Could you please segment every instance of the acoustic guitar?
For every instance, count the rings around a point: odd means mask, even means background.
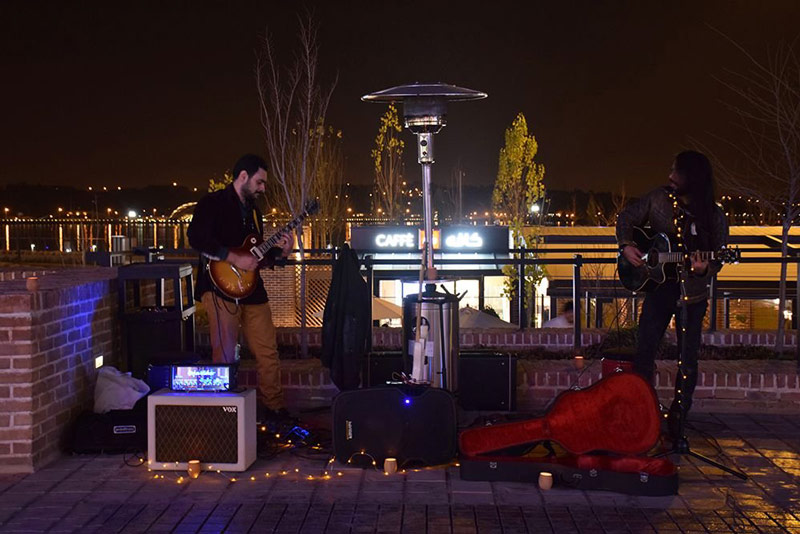
[[[638,249],[644,253],[643,259],[644,265],[635,268],[620,252],[617,261],[618,275],[621,283],[627,289],[634,292],[648,292],[667,281],[675,281],[679,279],[678,265],[689,261],[689,253],[674,250],[672,243],[667,235],[663,233],[650,233],[646,230],[635,226],[633,232],[633,239]],[[725,263],[738,263],[740,256],[739,247],[733,248],[724,247],[717,251],[699,251],[700,260],[709,261],[713,260]]]
[[[307,203],[303,211],[268,239],[264,241],[256,234],[251,234],[246,237],[241,247],[230,248],[232,252],[251,253],[259,262],[259,268],[267,267],[273,269],[276,260],[282,252],[280,248],[276,246],[283,234],[292,232],[306,217],[319,212],[319,204],[316,199]],[[219,291],[226,296],[235,300],[239,300],[247,297],[255,291],[258,274],[258,269],[250,271],[240,269],[229,262],[224,260],[209,260],[207,267],[211,280]]]

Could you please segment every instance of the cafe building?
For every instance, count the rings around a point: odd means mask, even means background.
[[[508,226],[442,226],[433,230],[434,264],[437,269],[440,289],[461,296],[460,307],[468,306],[479,309],[492,308],[502,319],[511,320],[511,303],[503,294],[505,279],[503,272],[504,261],[509,259],[510,238]],[[420,291],[420,252],[425,233],[421,227],[409,226],[355,226],[350,228],[350,244],[362,257],[371,256],[372,262],[373,294],[401,306],[404,296]],[[399,318],[393,320],[399,327]]]

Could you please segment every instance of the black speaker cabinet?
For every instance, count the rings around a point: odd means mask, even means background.
[[[364,361],[362,371],[362,386],[367,387],[380,386],[384,385],[388,382],[395,382],[399,380],[399,373],[404,372],[404,360],[403,353],[399,351],[386,351],[384,352],[372,352],[368,354]]]
[[[412,465],[435,465],[450,462],[456,455],[457,423],[455,402],[452,395],[446,390],[421,386],[386,386],[343,392],[336,397],[333,404],[333,441],[335,457],[343,464],[351,460],[357,464],[373,458],[380,468],[387,457],[396,458],[400,467]]]
[[[516,385],[517,379],[516,358],[509,353],[479,352],[461,352],[459,356],[459,376],[458,380],[459,388],[458,395],[459,405],[465,410],[516,411]]]

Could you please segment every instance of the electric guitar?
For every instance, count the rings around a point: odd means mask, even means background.
[[[282,250],[276,246],[282,234],[289,233],[307,217],[319,212],[319,202],[315,199],[307,203],[303,211],[266,241],[262,241],[260,236],[256,234],[251,234],[246,237],[241,247],[230,248],[230,252],[251,253],[259,262],[259,268],[267,267],[273,270],[276,259],[280,256]],[[217,289],[227,297],[237,300],[245,298],[255,291],[258,274],[258,269],[250,271],[240,269],[229,262],[224,260],[210,260],[207,265],[210,277]]]
[[[645,264],[639,267],[635,267],[620,253],[617,260],[618,274],[621,283],[626,289],[636,292],[646,292],[654,290],[658,286],[668,280],[674,281],[679,279],[678,265],[689,261],[689,255],[684,252],[673,250],[673,246],[668,236],[663,233],[651,233],[638,227],[634,227],[633,238],[637,248],[644,253],[643,260]],[[730,248],[724,247],[717,251],[699,251],[700,260],[708,261],[713,260],[725,263],[738,263],[740,256],[738,248]]]

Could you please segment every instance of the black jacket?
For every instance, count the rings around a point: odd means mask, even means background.
[[[358,388],[360,367],[368,346],[368,337],[371,333],[371,292],[366,282],[361,275],[358,258],[355,252],[345,244],[334,266],[331,284],[323,315],[322,338],[322,363],[330,369],[331,379],[341,391]]]
[[[254,204],[243,205],[231,184],[224,189],[207,194],[196,205],[192,220],[187,231],[190,245],[201,253],[194,299],[199,300],[206,291],[214,291],[224,300],[233,301],[216,290],[206,268],[208,258],[215,259],[225,259],[228,253],[228,249],[242,246],[246,237],[253,233],[262,235],[263,227],[262,214]],[[260,276],[256,280],[256,289],[251,295],[239,301],[242,304],[260,304],[268,301],[267,294]]]

